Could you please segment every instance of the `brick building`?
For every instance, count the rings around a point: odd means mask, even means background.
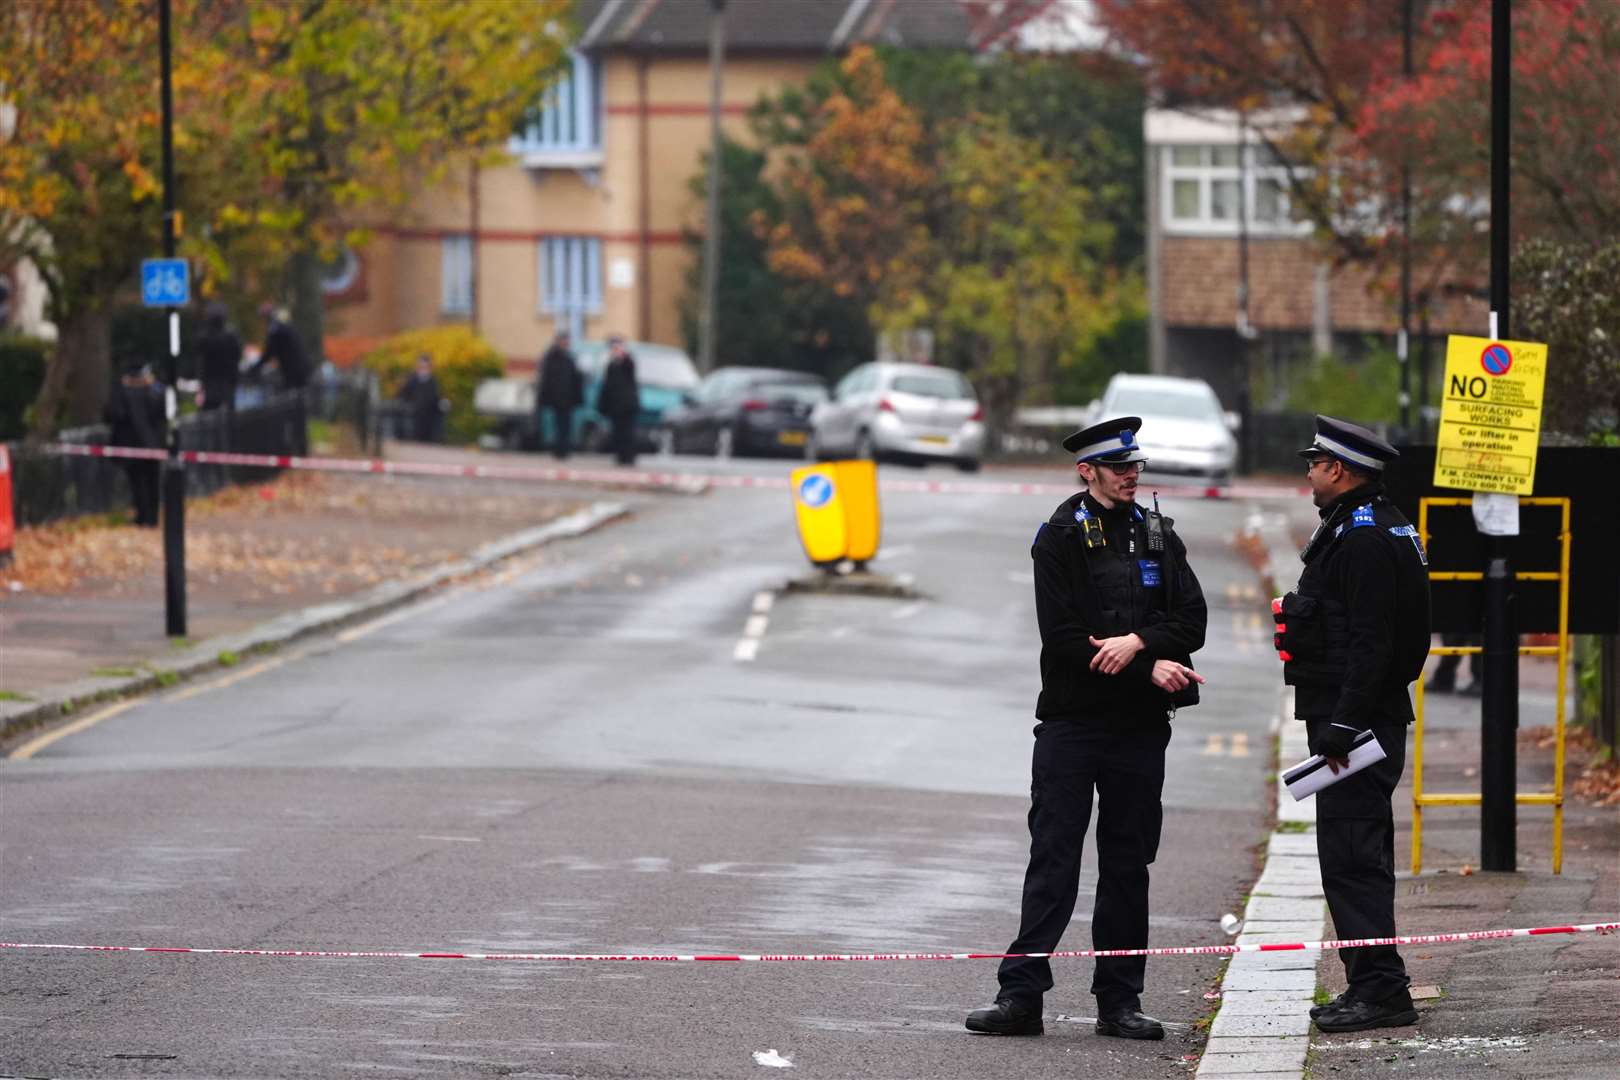
[[[402,329],[449,323],[470,323],[519,368],[527,367],[560,326],[586,338],[617,331],[642,340],[681,345],[678,306],[690,257],[683,235],[702,226],[702,205],[688,190],[709,145],[709,0],[580,0],[581,34],[568,73],[547,95],[539,121],[509,143],[510,163],[476,170],[461,169],[394,219],[378,226],[365,250],[351,254],[328,284],[328,351],[340,356]],[[859,43],[920,47],[985,48],[1002,40],[1050,0],[780,0],[734,3],[727,7],[722,117],[729,137],[747,137],[746,112],[762,97],[805,79],[818,63]]]
[[[1393,347],[1399,326],[1398,300],[1374,288],[1367,267],[1333,267],[1307,223],[1296,220],[1289,203],[1287,172],[1255,134],[1255,128],[1289,123],[1286,113],[1253,118],[1245,129],[1234,112],[1153,109],[1145,113],[1144,126],[1147,178],[1147,271],[1151,310],[1150,361],[1152,370],[1207,379],[1230,408],[1238,404],[1245,347],[1250,365],[1263,365],[1272,388],[1286,388],[1289,368],[1319,354],[1358,355],[1370,337]],[[1454,330],[1483,331],[1485,303],[1447,297],[1430,307],[1430,330],[1434,338]],[[1240,311],[1243,247],[1247,246],[1247,334]]]

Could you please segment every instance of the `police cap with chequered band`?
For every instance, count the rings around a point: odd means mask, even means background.
[[[1148,460],[1135,438],[1142,425],[1141,417],[1128,416],[1106,420],[1074,433],[1063,440],[1063,448],[1075,454],[1077,462],[1123,463]]]
[[[1310,459],[1326,455],[1367,470],[1381,472],[1388,463],[1399,456],[1399,452],[1389,443],[1365,427],[1348,421],[1318,414],[1315,419],[1316,435],[1312,445],[1299,451],[1300,456]]]

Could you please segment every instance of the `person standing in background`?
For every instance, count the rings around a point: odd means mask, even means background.
[[[552,450],[558,460],[565,460],[570,454],[574,412],[583,402],[583,385],[577,364],[571,349],[571,334],[562,330],[541,358],[536,389],[536,416],[537,434],[544,436],[543,414],[549,412],[552,419]]]
[[[110,428],[111,445],[144,449],[162,448],[164,441],[166,414],[164,390],[154,379],[148,366],[138,359],[126,360],[123,374],[104,407],[104,418]],[[161,461],[148,459],[123,459],[123,466],[129,479],[136,526],[156,527],[159,523]]]
[[[208,411],[223,409],[229,412],[234,411],[237,386],[243,354],[243,342],[228,324],[226,308],[216,301],[209,304],[206,311],[203,332],[198,345],[201,362],[201,377],[202,387],[199,404],[201,409]]]
[[[295,328],[288,322],[286,313],[266,303],[260,310],[267,323],[266,341],[261,356],[251,370],[258,374],[265,365],[274,363],[285,389],[301,390],[307,385],[311,374],[306,350]]]
[[[628,351],[623,336],[614,335],[609,341],[611,355],[598,394],[597,409],[608,419],[611,426],[613,452],[618,463],[622,465],[633,465],[636,457],[636,421],[640,408],[640,395],[634,360]]]

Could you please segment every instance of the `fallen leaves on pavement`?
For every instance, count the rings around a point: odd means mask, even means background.
[[[333,595],[376,584],[388,578],[450,560],[493,538],[549,520],[575,507],[533,490],[459,488],[451,484],[294,474],[261,484],[231,488],[187,503],[186,567],[189,581],[197,586],[225,586],[249,603],[284,595]],[[123,522],[123,515],[100,515],[17,530],[13,565],[0,571],[0,598],[21,593],[63,595],[87,588],[114,595],[149,584],[163,570],[162,529],[139,529]]]

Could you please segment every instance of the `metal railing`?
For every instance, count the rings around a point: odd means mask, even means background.
[[[254,407],[194,413],[179,421],[179,438],[181,450],[301,455],[307,453],[307,420],[312,417],[353,426],[368,449],[379,432],[380,417],[374,384],[366,377],[317,382],[301,391],[265,392]],[[43,524],[72,517],[122,511],[131,504],[127,473],[115,460],[33,452],[26,442],[10,443],[13,472],[13,513],[17,526]],[[233,484],[261,482],[279,471],[273,469],[195,464],[187,468],[187,493],[190,498],[210,494]],[[102,424],[60,431],[57,442],[106,444],[110,431]]]
[[[1520,645],[1518,655],[1556,656],[1558,665],[1555,722],[1554,784],[1551,792],[1517,792],[1515,802],[1521,805],[1549,805],[1553,807],[1552,871],[1561,874],[1565,755],[1566,697],[1570,645],[1568,627],[1570,577],[1571,511],[1568,497],[1520,497],[1519,505],[1561,507],[1560,544],[1560,568],[1556,571],[1517,571],[1515,577],[1519,581],[1559,582],[1557,645],[1553,646]],[[1421,873],[1423,808],[1427,806],[1469,806],[1482,804],[1481,793],[1425,793],[1423,783],[1424,683],[1420,677],[1414,693],[1414,755],[1412,873]],[[1429,544],[1428,508],[1472,506],[1473,498],[1425,498],[1420,499],[1418,529],[1426,552]],[[1483,582],[1482,571],[1429,571],[1431,582]],[[1483,646],[1432,646],[1429,654],[1441,656],[1464,656],[1482,653]]]

